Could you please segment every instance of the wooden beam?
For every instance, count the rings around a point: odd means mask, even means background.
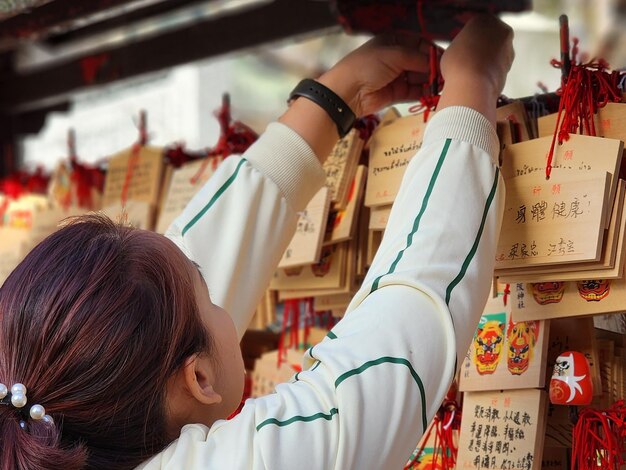
[[[67,26],[78,20],[103,11],[126,4],[133,3],[126,0],[56,0],[44,4],[36,8],[11,17],[3,21],[0,27],[0,41],[23,39],[29,38],[34,39],[44,36],[50,28]]]
[[[240,12],[205,20],[187,27],[120,46],[98,50],[88,56],[75,59],[43,69],[20,75],[15,74],[0,76],[0,109],[14,110],[37,101],[63,97],[75,91],[206,58],[330,27],[338,24],[329,7],[329,3],[312,0],[278,0]]]
[[[129,11],[119,15],[79,27],[75,26],[69,28],[65,31],[51,34],[44,43],[54,46],[63,45],[73,41],[84,39],[91,36],[129,25],[135,22],[162,15],[172,12],[178,9],[190,6],[206,4],[206,1],[194,0],[169,0],[165,1],[159,1],[137,9]]]

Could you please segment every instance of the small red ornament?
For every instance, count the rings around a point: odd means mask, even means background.
[[[550,383],[549,394],[551,403],[561,405],[589,405],[593,397],[593,392],[590,369],[589,365],[586,358],[582,353],[574,351],[568,351],[563,353],[558,357],[554,366],[554,371]]]

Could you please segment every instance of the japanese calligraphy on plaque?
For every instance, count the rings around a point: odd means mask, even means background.
[[[538,470],[541,468],[543,441],[545,430],[546,396],[544,390],[528,389],[497,392],[467,392],[464,399],[457,465],[458,469]]]
[[[502,229],[496,255],[496,269],[519,267],[533,265],[547,265],[600,260],[606,213],[605,204],[611,176],[607,173],[596,174],[580,178],[560,178],[558,183],[553,180],[548,181],[535,175],[519,176],[506,181],[506,199]]]
[[[584,178],[598,172],[602,174],[609,173],[611,178],[607,204],[604,208],[607,212],[606,223],[608,228],[609,217],[617,187],[618,176],[622,157],[623,143],[619,140],[577,135],[570,135],[569,140],[555,147],[554,156],[552,164],[552,175],[549,181],[553,185],[559,185],[561,177],[575,175]],[[548,153],[552,141],[552,137],[543,137],[505,147],[503,154],[502,174],[508,186],[510,179],[519,176],[536,175],[538,179],[545,179],[545,171]]]
[[[102,203],[103,207],[121,202],[123,190],[127,185],[127,196],[128,200],[142,201],[155,206],[159,203],[163,171],[163,164],[162,149],[153,147],[142,147],[135,161],[132,157],[132,149],[125,150],[113,156],[109,160]]]
[[[326,227],[330,205],[330,195],[328,187],[324,187],[319,190],[300,215],[297,224],[296,231],[291,241],[278,265],[279,269],[316,263],[319,261],[323,237]]]
[[[363,148],[364,142],[360,137],[357,130],[353,129],[348,135],[338,141],[326,159],[323,166],[326,177],[326,184],[330,189],[331,199],[336,202],[340,209],[344,209],[348,201],[350,186],[353,180],[361,152]]]
[[[160,211],[156,228],[157,233],[165,233],[169,226],[183,211],[187,205],[213,174],[223,159],[218,156],[213,157],[206,157],[210,160],[201,160],[188,163],[173,171],[168,190]]]

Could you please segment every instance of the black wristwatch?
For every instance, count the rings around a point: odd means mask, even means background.
[[[341,138],[348,134],[353,127],[356,120],[355,114],[345,102],[340,97],[327,87],[312,79],[304,79],[294,88],[289,97],[289,102],[297,97],[304,97],[314,102],[327,112],[336,125],[338,133]]]

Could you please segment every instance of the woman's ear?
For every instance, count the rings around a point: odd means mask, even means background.
[[[187,358],[183,366],[183,375],[185,384],[192,396],[199,402],[207,405],[222,403],[222,396],[214,390],[216,372],[209,358],[204,355],[194,355]]]

